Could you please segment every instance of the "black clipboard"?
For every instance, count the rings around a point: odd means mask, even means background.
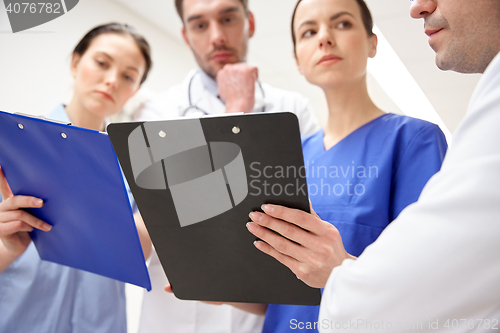
[[[254,247],[255,237],[246,228],[250,211],[260,210],[261,204],[272,203],[309,211],[309,205],[298,120],[293,113],[282,112],[240,115],[231,115],[161,121],[112,124],[108,125],[108,133],[166,274],[177,298],[188,300],[285,304],[319,305],[320,291],[303,283],[285,266]]]
[[[14,195],[24,195],[37,197],[45,200],[41,209],[25,209],[31,214],[54,226],[49,233],[34,229],[30,234],[41,259],[72,267],[143,287],[150,291],[151,285],[145,261],[125,186],[113,148],[107,134],[37,117],[9,113],[0,111],[0,163]]]

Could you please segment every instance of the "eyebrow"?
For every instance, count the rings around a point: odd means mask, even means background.
[[[232,6],[234,7],[229,7],[225,8],[220,11],[219,10],[219,14],[224,14],[238,12],[240,11],[240,8],[236,6]],[[193,15],[189,17],[188,16],[187,22],[189,22],[197,20],[203,18],[203,15],[201,14],[197,15]]]
[[[351,13],[344,11],[335,14],[331,16],[329,20],[332,21],[333,21],[344,15],[348,15],[354,18],[354,17]],[[302,23],[301,24],[299,27],[299,28],[303,26],[304,25],[312,25],[316,24],[316,21],[310,20]]]
[[[127,69],[132,70],[138,72],[140,71],[137,69],[137,68],[129,66],[128,68],[127,66]]]
[[[224,9],[219,12],[219,14],[224,14],[228,13],[239,12],[240,10],[240,8],[236,6],[232,7],[229,7]]]
[[[113,61],[114,61],[114,58],[110,55],[107,53],[103,51],[97,51],[96,54],[101,54],[105,56]],[[126,69],[132,70],[138,72],[140,71],[135,67],[129,66]]]

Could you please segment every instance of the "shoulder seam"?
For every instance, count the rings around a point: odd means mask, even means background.
[[[394,176],[399,170],[399,169],[401,162],[405,157],[408,151],[408,148],[412,145],[415,140],[420,134],[422,132],[428,127],[424,126],[417,131],[408,143],[404,148],[405,150],[402,156],[399,160],[397,165],[394,171],[392,176]]]

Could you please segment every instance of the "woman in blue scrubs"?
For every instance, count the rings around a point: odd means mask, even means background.
[[[41,260],[28,234],[34,227],[50,233],[50,226],[21,209],[43,207],[43,202],[37,198],[13,195],[2,171],[0,169],[0,191],[3,200],[0,205],[0,332],[116,332],[127,333],[124,283],[83,271]],[[128,99],[134,95],[146,78],[151,66],[150,48],[146,40],[131,27],[120,24],[107,24],[93,29],[78,43],[72,55],[71,73],[74,78],[74,94],[68,106],[60,105],[48,116],[52,119],[69,122],[76,126],[101,131],[105,131],[105,118],[120,111]],[[136,213],[136,219],[142,244],[149,239],[141,218]]]
[[[370,13],[363,0],[304,0],[297,3],[292,22],[292,32],[298,68],[309,82],[323,89],[329,106],[328,122],[325,129],[303,139],[303,149],[306,166],[308,187],[311,203],[316,213],[310,214],[276,206],[263,207],[265,214],[255,212],[251,214],[252,222],[248,224],[249,230],[263,241],[257,241],[254,246],[285,264],[302,280],[313,287],[323,288],[331,271],[330,256],[335,251],[344,251],[339,244],[344,244],[346,258],[356,259],[398,215],[407,206],[416,201],[428,180],[440,169],[447,147],[445,138],[438,126],[418,119],[383,112],[372,101],[368,95],[366,81],[367,59],[376,55],[377,38],[372,31],[373,25]],[[318,332],[319,306],[268,305],[263,331],[276,333],[293,331]],[[262,227],[267,227],[296,242],[294,243]]]

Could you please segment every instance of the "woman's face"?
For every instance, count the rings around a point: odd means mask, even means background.
[[[138,89],[146,67],[144,56],[131,36],[113,33],[105,33],[94,38],[83,55],[74,54],[72,60],[71,71],[75,80],[74,87],[74,96],[85,109],[100,117],[107,117],[120,111],[128,99],[133,96]]]
[[[364,26],[359,5],[353,0],[304,0],[298,6],[293,27],[296,37],[296,59],[299,70],[309,82],[322,88],[333,87],[364,79],[366,74],[367,58],[375,56],[376,52],[377,40],[375,36],[369,38]]]

